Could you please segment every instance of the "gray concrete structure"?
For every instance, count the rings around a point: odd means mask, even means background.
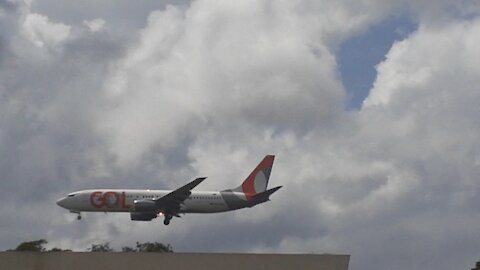
[[[0,252],[0,270],[100,270],[113,269],[117,270],[150,269],[213,270],[272,270],[347,270],[350,256],[346,255],[287,254],[253,254],[177,253],[128,253],[116,252],[110,253],[90,252]]]

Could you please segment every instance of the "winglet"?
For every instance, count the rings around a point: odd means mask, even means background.
[[[164,196],[157,199],[156,201],[162,201],[170,199],[178,198],[182,201],[184,201],[190,194],[192,189],[194,188],[206,179],[208,177],[199,177],[185,185],[173,191],[172,191]]]
[[[206,179],[208,177],[200,177],[198,178],[197,178],[191,182],[187,184],[180,188],[180,189],[185,190],[190,190],[194,188]]]
[[[176,190],[188,191],[192,190],[194,188],[206,179],[208,177],[199,177],[194,180],[183,186]]]

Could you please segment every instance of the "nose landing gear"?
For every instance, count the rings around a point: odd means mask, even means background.
[[[69,211],[72,213],[77,214],[77,220],[81,220],[82,219],[81,212],[77,211]]]

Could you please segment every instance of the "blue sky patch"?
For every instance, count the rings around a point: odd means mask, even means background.
[[[391,17],[370,28],[366,32],[347,40],[341,45],[337,55],[337,59],[342,82],[347,91],[349,98],[347,102],[347,108],[353,110],[361,108],[364,99],[367,97],[370,90],[376,77],[376,71],[375,66],[384,60],[394,41],[403,39],[416,29],[417,25],[407,16],[399,16],[397,17]]]

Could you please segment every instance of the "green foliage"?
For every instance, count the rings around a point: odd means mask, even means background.
[[[148,242],[144,243],[136,242],[136,247],[134,248],[126,246],[122,247],[122,252],[149,252],[168,253],[172,253],[173,251],[172,247],[169,244],[165,245],[161,243],[157,242]],[[73,251],[69,249],[64,250],[56,247],[54,247],[48,251],[44,246],[49,242],[43,239],[32,241],[24,242],[19,245],[13,250],[7,250],[10,251],[20,251],[43,252],[56,252]],[[98,244],[92,244],[88,251],[93,252],[114,252],[115,250],[109,246],[109,242]]]
[[[50,252],[64,252],[71,251],[73,250],[67,249],[62,249],[55,247],[47,251]]]
[[[125,246],[123,247],[122,248],[122,252],[136,252],[138,251],[134,248],[126,246]]]
[[[152,243],[148,242],[144,243],[141,243],[137,242],[136,245],[138,252],[152,252],[169,253],[173,252],[173,250],[171,246],[169,244],[165,245],[161,243],[156,242]]]
[[[24,242],[20,244],[13,250],[6,250],[9,251],[20,251],[41,252],[55,252],[72,251],[69,249],[65,249],[65,250],[55,247],[47,251],[45,247],[44,247],[48,242],[48,241],[44,239],[39,239],[41,240],[30,241],[28,242]]]
[[[91,246],[88,250],[92,252],[113,252],[114,250],[110,247],[108,242],[101,244],[92,244]]]
[[[48,243],[45,239],[39,239],[41,240],[37,240],[28,242],[24,242],[18,245],[14,251],[24,251],[43,252],[47,250],[42,246]]]
[[[122,247],[122,252],[152,252],[165,253],[169,253],[174,252],[172,248],[169,244],[165,245],[161,243],[155,242],[154,243],[148,242],[144,243],[136,242],[136,247],[134,248],[126,246]]]

